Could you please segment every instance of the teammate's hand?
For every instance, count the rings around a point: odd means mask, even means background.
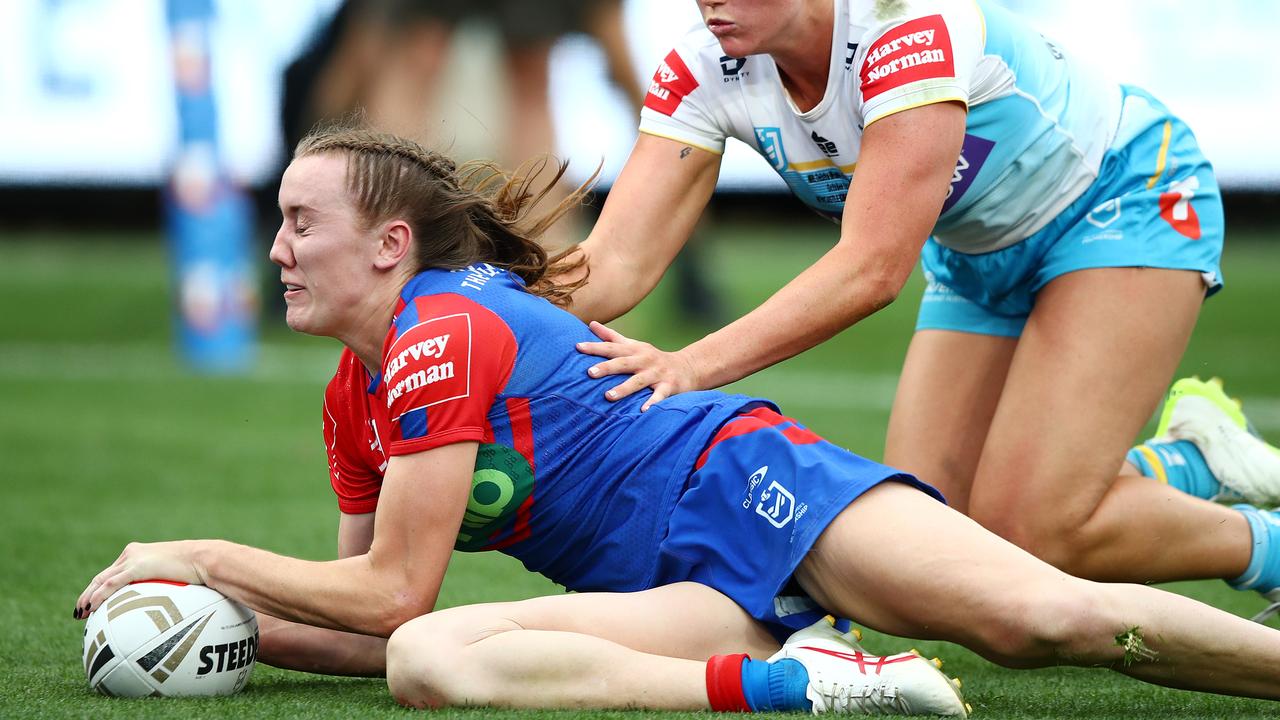
[[[142,580],[157,579],[196,584],[204,584],[204,580],[195,563],[196,552],[203,541],[196,540],[154,543],[129,543],[113,564],[95,576],[78,598],[73,615],[77,619],[85,619],[118,589],[132,582]]]
[[[642,412],[671,395],[699,389],[699,379],[693,366],[680,351],[669,352],[663,351],[646,342],[630,339],[594,320],[588,327],[604,342],[581,342],[576,345],[578,352],[610,359],[588,368],[588,374],[594,378],[623,374],[632,374],[630,378],[606,391],[605,398],[611,401],[618,401],[646,388],[652,388],[652,395],[642,406]]]

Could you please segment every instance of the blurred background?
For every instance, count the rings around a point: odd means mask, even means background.
[[[279,305],[272,269],[262,261],[276,222],[274,194],[289,149],[315,122],[361,109],[377,124],[463,158],[492,158],[509,167],[546,151],[569,162],[569,180],[581,182],[600,166],[598,206],[633,144],[639,104],[658,59],[699,19],[694,0],[275,0],[14,0],[0,4],[0,148],[0,242],[15,243],[29,229],[74,229],[78,237],[113,228],[142,239],[164,236],[174,282],[175,340],[199,369],[242,372],[254,366],[258,320]],[[1280,4],[1259,0],[1236,0],[1211,7],[1192,2],[1004,0],[1086,64],[1152,91],[1193,127],[1226,192],[1232,231],[1267,224],[1279,205],[1280,141],[1271,126],[1280,113],[1280,56],[1267,49],[1280,26]],[[708,222],[809,219],[764,159],[731,139]],[[727,320],[724,299],[705,270],[708,240],[696,240],[677,266],[675,290],[685,319],[708,326]],[[551,245],[564,245],[586,236],[591,208],[552,232]]]
[[[345,5],[339,0],[210,0],[208,8],[210,76],[218,108],[219,158],[235,181],[255,188],[273,182],[285,147],[280,119],[285,69],[316,44],[340,9],[357,16],[349,24],[392,24],[378,31],[384,44],[381,67],[364,73],[371,83],[379,73],[419,70],[413,97],[433,106],[428,127],[413,128],[429,140],[463,155],[488,155],[501,146],[507,125],[503,49],[549,40],[549,96],[556,127],[555,150],[571,161],[579,180],[604,159],[606,185],[621,166],[634,136],[634,107],[616,80],[630,82],[629,92],[642,93],[660,57],[698,18],[694,0],[624,0],[518,3],[532,19],[560,13],[567,17],[543,23],[520,16],[495,19],[458,0],[365,0]],[[166,17],[166,0],[13,0],[0,5],[0,103],[9,110],[0,117],[0,184],[6,187],[77,186],[156,187],[170,175],[179,147],[179,119],[175,99],[173,24]],[[1267,49],[1280,25],[1280,6],[1266,0],[1237,0],[1215,4],[1153,0],[1052,2],[1048,0],[1004,0],[1083,61],[1101,67],[1117,79],[1146,86],[1190,123],[1227,187],[1265,189],[1280,184],[1280,147],[1272,135],[1270,120],[1280,114],[1280,58]],[[767,166],[739,147],[731,152],[721,182],[725,189],[758,191],[783,187]],[[583,17],[591,5],[616,6],[629,78],[611,76],[611,53],[618,54]],[[356,65],[368,59],[344,47],[332,49],[340,62]],[[436,34],[424,30],[433,23],[443,26]],[[395,49],[396,43],[431,47]]]
[[[340,350],[335,341],[293,335],[283,327],[277,269],[265,257],[278,220],[274,196],[288,148],[314,121],[363,108],[373,121],[465,158],[493,158],[509,165],[544,151],[570,160],[570,177],[579,181],[603,164],[594,204],[560,228],[557,244],[583,238],[634,140],[639,102],[659,59],[698,18],[694,0],[8,0],[0,5],[0,483],[8,496],[0,518],[0,575],[21,581],[0,597],[0,614],[22,630],[1,646],[0,715],[30,714],[5,702],[39,701],[45,709],[85,700],[75,647],[80,627],[64,617],[79,590],[130,541],[219,536],[317,560],[333,556],[336,507],[328,484],[320,428],[321,394]],[[1180,372],[1223,376],[1264,436],[1280,441],[1280,138],[1273,127],[1280,115],[1280,4],[1265,0],[1207,3],[1173,0],[1004,0],[1084,62],[1149,89],[1189,122],[1219,172],[1227,203],[1226,290],[1207,303]],[[767,164],[740,144],[730,144],[716,196],[695,239],[656,292],[617,326],[666,348],[678,347],[756,305],[829,248],[838,231],[791,199]],[[734,389],[765,395],[833,440],[872,458],[881,457],[888,412],[923,285],[918,272],[898,302],[825,345],[742,382]],[[553,587],[494,554],[456,558],[441,600],[445,605],[550,592]],[[995,699],[1050,716],[1071,715],[1070,694],[1034,684],[1031,673],[1008,680]],[[1178,589],[1245,615],[1257,610],[1261,600],[1207,582]],[[369,685],[353,710],[349,686],[334,686],[335,717],[384,707],[385,689]],[[283,690],[278,700],[290,703],[290,674],[261,671],[255,686]],[[960,652],[967,679],[987,665]],[[1225,716],[1220,705],[1186,717]]]
[[[171,33],[164,0],[11,0],[0,5],[0,125],[0,184],[6,187],[75,186],[156,187],[168,177],[180,147]],[[1280,115],[1280,58],[1269,49],[1280,24],[1280,6],[1267,0],[1235,0],[1215,4],[1154,0],[1052,2],[1048,0],[1003,0],[1083,61],[1101,67],[1115,78],[1147,87],[1191,124],[1227,187],[1265,189],[1280,185],[1280,142],[1273,137],[1272,119]],[[273,182],[285,149],[280,119],[285,69],[309,49],[343,5],[339,0],[211,0],[208,45],[212,90],[217,102],[220,159],[236,182],[255,187]],[[415,129],[427,139],[463,155],[489,155],[502,146],[507,125],[503,49],[513,33],[479,12],[464,11],[456,0],[375,0],[353,3],[366,24],[377,24],[379,14],[397,26],[383,31],[386,44],[420,42],[433,48],[385,51],[384,62],[401,55],[442,53],[436,75],[429,59],[418,58],[418,99],[439,88],[428,126]],[[603,159],[605,185],[622,165],[634,135],[634,107],[611,77],[608,50],[579,16],[543,23],[542,36],[522,40],[549,40],[549,94],[556,130],[555,151],[568,159],[581,180]],[[632,93],[642,93],[663,53],[698,18],[694,0],[608,0],[618,6]],[[739,147],[732,151],[721,181],[723,188],[758,191],[783,187],[767,165]],[[578,12],[591,1],[523,3],[531,16]],[[435,35],[420,31],[435,21],[453,28]],[[358,53],[346,53],[345,62],[359,64]],[[403,71],[387,61],[381,70]]]

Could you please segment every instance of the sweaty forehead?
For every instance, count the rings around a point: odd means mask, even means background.
[[[346,188],[346,177],[347,159],[345,155],[336,153],[324,153],[295,159],[287,168],[282,178],[279,193],[279,204],[282,209],[304,206],[320,210],[330,210],[350,205]]]

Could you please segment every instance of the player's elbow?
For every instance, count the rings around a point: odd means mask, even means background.
[[[386,638],[404,624],[431,611],[435,600],[422,594],[406,590],[398,590],[382,595],[379,602],[366,606],[375,611],[367,619],[362,631],[368,634]]]
[[[391,607],[380,635],[384,637],[388,637],[403,624],[430,612],[433,605],[430,599],[412,594],[401,598]]]
[[[619,247],[599,245],[593,237],[583,242],[579,247],[587,259],[586,266],[588,270],[585,284],[573,293],[573,302],[567,309],[585,322],[595,321],[607,323],[632,310],[658,283],[668,267],[655,258],[646,256],[636,256]]]
[[[839,280],[832,289],[836,291],[835,299],[844,298],[842,303],[854,316],[849,320],[856,321],[887,306],[896,300],[907,283],[918,257],[893,248],[872,249],[859,246],[857,242],[848,238],[843,238],[831,254],[832,260],[837,264]]]
[[[905,283],[896,278],[880,276],[872,279],[867,290],[867,296],[873,311],[877,311],[889,305],[897,299]]]
[[[865,311],[859,314],[869,314],[880,310],[894,302],[900,294],[905,284],[906,279],[901,273],[877,268],[864,271],[857,275],[857,280],[853,285],[854,292],[858,295],[857,305]]]

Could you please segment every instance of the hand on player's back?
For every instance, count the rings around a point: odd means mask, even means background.
[[[653,393],[641,408],[645,410],[669,396],[683,392],[701,389],[700,380],[693,366],[680,351],[662,351],[649,343],[628,338],[601,323],[592,321],[589,328],[604,342],[580,342],[576,346],[579,352],[610,359],[590,367],[588,373],[593,379],[612,375],[631,374],[630,378],[606,391],[605,396],[609,401],[618,401],[646,388],[651,388]]]

